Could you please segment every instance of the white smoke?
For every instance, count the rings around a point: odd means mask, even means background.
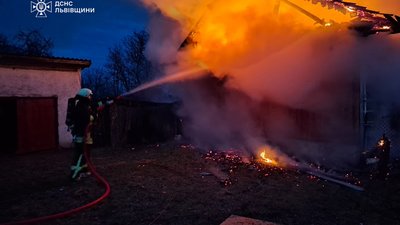
[[[183,102],[182,108],[179,112],[184,119],[184,134],[196,144],[202,146],[220,146],[244,148],[253,150],[268,143],[278,144],[285,153],[301,159],[339,167],[355,164],[359,153],[357,132],[358,128],[360,75],[368,76],[370,80],[376,80],[380,96],[385,99],[395,97],[399,86],[397,76],[400,70],[399,58],[400,52],[398,36],[379,35],[367,37],[361,37],[345,29],[328,28],[315,30],[299,36],[271,53],[255,49],[254,54],[248,54],[237,60],[247,62],[239,67],[227,67],[223,72],[229,78],[223,81],[210,78],[183,83],[175,87]],[[166,18],[157,12],[150,29],[150,41],[147,54],[153,59],[162,64],[168,64],[166,70],[175,69],[191,63],[185,61],[185,51],[179,52],[178,49],[185,35],[178,23]],[[304,135],[303,130],[312,133]],[[218,71],[220,77],[222,71]]]

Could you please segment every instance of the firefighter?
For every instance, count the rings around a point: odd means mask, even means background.
[[[391,143],[389,139],[387,138],[385,134],[383,134],[381,138],[378,142],[377,151],[378,149],[377,156],[379,160],[378,163],[378,177],[381,178],[386,178],[386,177],[388,174],[388,166],[390,158],[390,147]]]
[[[71,179],[76,180],[83,176],[88,175],[89,173],[84,152],[85,150],[88,156],[91,148],[89,147],[93,144],[92,133],[92,125],[95,118],[91,106],[91,104],[93,93],[90,89],[86,88],[81,88],[78,92],[75,97],[75,105],[73,115],[73,121],[72,132],[73,136],[74,150],[73,159],[71,167]]]

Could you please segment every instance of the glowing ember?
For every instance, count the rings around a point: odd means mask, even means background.
[[[225,187],[232,185],[237,182],[238,182],[237,175],[244,171],[251,172],[255,172],[259,173],[258,179],[263,179],[273,177],[291,177],[296,176],[296,180],[299,173],[306,173],[309,179],[315,181],[330,181],[353,189],[359,191],[364,191],[361,181],[350,172],[345,174],[336,172],[337,171],[325,169],[318,165],[308,164],[307,167],[303,166],[289,167],[289,170],[282,167],[288,165],[283,158],[279,158],[275,148],[268,146],[262,146],[260,152],[260,159],[252,160],[248,163],[243,162],[240,156],[231,151],[225,152],[215,152],[211,150],[206,153],[203,157],[207,160],[210,160],[218,163],[221,171],[227,173],[228,178],[220,181],[221,185]],[[277,160],[274,160],[268,157],[276,158]],[[296,183],[297,188],[301,186]],[[280,162],[278,166],[278,159]],[[210,173],[203,173],[206,175]],[[292,161],[291,165],[294,165]]]
[[[278,162],[274,160],[269,158],[266,156],[266,152],[264,151],[263,150],[260,154],[260,156],[262,160],[262,162],[270,165],[277,166],[278,164]]]

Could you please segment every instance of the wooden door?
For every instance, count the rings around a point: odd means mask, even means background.
[[[18,154],[44,150],[56,149],[58,146],[58,131],[57,108],[57,98],[18,98],[17,103],[17,133],[18,143],[17,152]]]

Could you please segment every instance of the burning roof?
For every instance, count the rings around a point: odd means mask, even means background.
[[[355,112],[354,102],[347,101],[350,95],[355,97],[352,86],[362,65],[380,63],[379,68],[391,68],[387,65],[387,60],[375,60],[376,54],[365,54],[375,49],[381,49],[385,59],[399,51],[392,39],[397,35],[376,35],[361,42],[357,36],[348,31],[349,27],[365,36],[382,31],[395,33],[400,19],[392,14],[384,14],[359,5],[360,0],[356,3],[328,0],[321,1],[287,0],[267,1],[263,0],[231,1],[227,5],[226,1],[174,0],[142,0],[153,10],[154,8],[150,32],[154,33],[150,41],[146,52],[165,67],[165,78],[156,80],[157,84],[174,81],[201,77],[204,69],[217,78],[229,77],[222,87],[226,90],[222,96],[214,94],[213,90],[222,88],[201,84],[188,86],[182,92],[183,114],[187,120],[185,133],[190,135],[194,143],[205,145],[224,145],[245,146],[252,150],[269,141],[274,144],[299,131],[296,127],[306,124],[307,120],[299,119],[299,111],[283,110],[268,106],[276,104],[285,109],[299,109],[310,113],[310,123],[314,133],[323,130],[332,142],[339,143],[349,139],[353,140],[353,127],[356,122],[352,113],[343,114],[336,109],[346,108],[345,112]],[[341,153],[348,154],[355,151],[355,147],[349,146],[350,152],[341,147],[333,155],[329,148],[313,148],[321,154],[309,158],[331,157],[342,161],[353,161],[348,156],[345,160]],[[305,158],[313,153],[308,145],[304,153],[293,141],[293,151]],[[274,162],[279,158],[265,152],[264,162]],[[180,51],[178,47],[193,46]]]
[[[349,28],[356,28],[357,31],[363,32],[364,35],[372,34],[378,32],[383,32],[400,33],[400,17],[398,16],[386,13],[382,13],[378,11],[371,10],[366,7],[355,4],[357,3],[348,2],[340,0],[313,0],[311,1],[314,5],[320,3],[322,7],[326,7],[329,9],[334,9],[344,14],[350,14],[351,17],[354,18],[352,22],[356,22],[358,24],[352,26]],[[361,26],[359,22],[364,22],[364,29],[357,29],[357,26]],[[281,1],[288,3],[290,2],[286,0]]]
[[[249,54],[256,55],[260,52],[273,53],[301,38],[306,32],[321,28],[344,30],[351,29],[365,36],[381,32],[400,33],[400,17],[389,13],[384,13],[357,3],[338,0],[285,0],[263,1],[258,0],[242,1],[231,1],[228,6],[225,1],[200,1],[196,0],[184,1],[178,1],[142,0],[149,8],[176,22],[180,28],[180,40],[176,48],[182,48],[188,45],[195,45],[195,49],[190,51],[188,55],[189,60],[184,60],[187,67],[204,65],[219,77],[230,72],[232,65],[240,67],[255,61],[250,57],[248,62],[240,59]],[[172,44],[160,42],[157,48],[163,47]],[[360,0],[353,1],[367,3]],[[368,0],[368,3],[374,1]]]

